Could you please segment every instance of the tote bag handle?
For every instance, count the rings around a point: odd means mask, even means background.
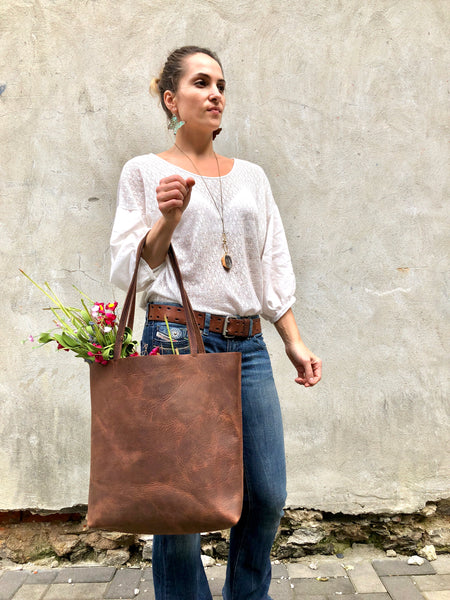
[[[184,286],[180,270],[172,244],[168,248],[168,254],[181,294],[182,304],[185,312],[187,329],[191,354],[205,353],[205,350],[201,333],[198,325],[188,296]],[[121,354],[125,325],[133,330],[136,295],[137,280],[140,258],[145,244],[147,233],[141,241],[137,249],[136,256],[136,263],[132,279],[130,283],[122,311],[114,347],[114,359],[119,359]]]

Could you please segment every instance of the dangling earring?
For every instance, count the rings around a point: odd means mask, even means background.
[[[184,121],[178,120],[178,117],[174,114],[173,113],[168,124],[168,129],[172,131],[174,131],[173,132],[175,136],[177,132],[185,123]]]
[[[222,128],[218,128],[217,130],[213,131],[212,138],[214,141],[217,136],[218,135],[219,135],[222,130]]]

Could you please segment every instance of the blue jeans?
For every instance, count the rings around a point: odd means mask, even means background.
[[[224,600],[270,600],[268,593],[271,577],[270,551],[277,531],[286,498],[286,481],[283,430],[280,407],[268,353],[261,334],[246,338],[225,338],[221,334],[209,332],[209,316],[207,315],[203,336],[206,352],[242,352],[242,402],[243,424],[244,488],[244,503],[240,521],[231,529],[230,546],[225,584],[222,592]],[[201,558],[200,534],[185,535],[158,535],[153,538],[153,572],[156,600],[212,600]],[[162,353],[172,352],[165,322],[146,322],[142,340],[142,352],[147,353],[157,346]],[[179,348],[180,353],[189,352],[186,326],[171,323],[170,328],[175,347]]]

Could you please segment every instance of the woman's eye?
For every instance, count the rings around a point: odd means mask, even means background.
[[[225,86],[220,84],[217,86],[220,93],[223,94],[225,91]]]
[[[199,80],[195,82],[195,85],[198,86],[204,87],[206,85],[204,80]]]

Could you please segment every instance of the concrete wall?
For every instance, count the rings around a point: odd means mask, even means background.
[[[98,300],[123,299],[108,283],[109,263],[108,239],[115,208],[115,189],[122,164],[134,155],[160,151],[171,144],[161,109],[147,93],[149,78],[157,73],[169,49],[191,42],[213,47],[223,59],[228,86],[228,106],[216,150],[260,163],[267,171],[286,226],[298,282],[298,298],[295,311],[306,341],[324,360],[324,381],[312,391],[294,386],[294,373],[272,328],[266,326],[285,418],[289,481],[289,504],[335,512],[414,511],[427,501],[449,497],[449,432],[447,261],[448,235],[443,222],[448,215],[448,111],[449,17],[447,0],[354,0],[280,1],[178,0],[3,0],[0,7],[1,53],[1,247],[3,359],[1,390],[0,457],[0,509],[25,508],[57,509],[87,502],[89,443],[89,397],[87,365],[51,348],[34,349],[20,340],[48,328],[49,314],[41,310],[46,300],[18,272],[19,266],[39,281],[48,280],[67,301],[77,302],[73,283]]]

